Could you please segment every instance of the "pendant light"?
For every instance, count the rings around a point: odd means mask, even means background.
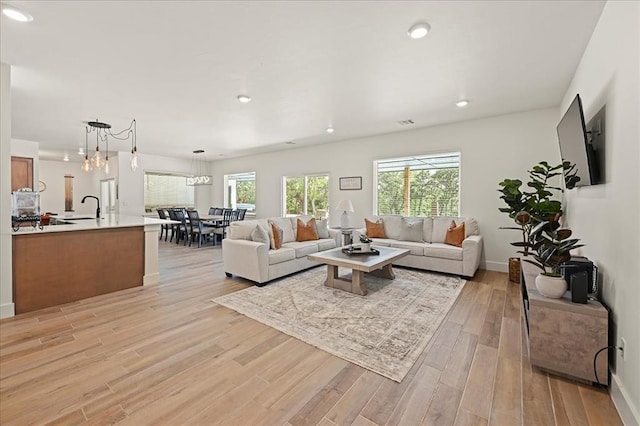
[[[85,147],[84,151],[85,157],[81,170],[85,172],[88,172],[92,170],[92,167],[88,157],[88,137],[89,131],[87,127],[85,137]]]
[[[109,137],[124,141],[131,138],[131,151],[130,166],[133,171],[137,170],[138,166],[136,127],[136,120],[133,119],[129,127],[119,132],[115,133],[111,131],[111,125],[107,123],[101,122],[97,120],[87,122],[85,144],[85,160],[82,167],[83,171],[88,172],[94,169],[100,170],[104,169],[107,174],[110,172],[109,159]],[[88,154],[88,135],[94,131],[96,134],[96,148],[94,153],[90,160]],[[104,156],[101,155],[99,143],[104,141],[106,149]]]
[[[213,181],[212,177],[209,173],[205,155],[204,154],[204,150],[200,149],[193,151],[193,156],[191,166],[191,174],[186,180],[186,184],[189,186],[195,186],[212,185]]]

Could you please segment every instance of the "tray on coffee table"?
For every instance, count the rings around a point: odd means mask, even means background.
[[[379,255],[380,253],[379,251],[372,247],[370,251],[363,251],[358,247],[354,247],[353,249],[345,248],[342,249],[342,252],[350,256],[357,255]]]

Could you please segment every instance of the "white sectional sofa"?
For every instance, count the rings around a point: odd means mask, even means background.
[[[317,228],[320,239],[316,240],[297,242],[297,221],[300,217],[305,224],[312,216],[296,216],[238,221],[231,223],[226,237],[222,242],[222,246],[224,270],[227,276],[236,275],[253,281],[260,285],[277,278],[312,267],[318,266],[318,263],[307,259],[308,254],[331,249],[341,245],[341,232],[327,228],[326,220],[318,224]],[[282,247],[277,250],[270,248],[269,242],[261,241],[258,235],[257,226],[269,232],[269,237],[273,238],[269,221],[276,223],[283,231]]]
[[[397,265],[460,275],[466,277],[472,277],[475,273],[479,266],[483,245],[482,237],[479,233],[477,222],[472,218],[446,217],[405,217],[397,215],[367,217],[368,221],[375,222],[382,218],[385,233],[387,238],[372,238],[372,245],[410,249],[410,254],[393,263]],[[453,219],[457,225],[465,222],[465,237],[462,243],[462,247],[458,247],[444,243],[447,231]],[[353,234],[354,244],[358,243],[360,235],[366,233],[366,228],[356,230]]]

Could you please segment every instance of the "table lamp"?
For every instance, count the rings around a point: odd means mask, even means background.
[[[337,211],[343,211],[340,222],[340,227],[344,229],[349,227],[349,221],[348,212],[353,212],[355,211],[351,200],[346,200],[342,199],[338,204],[336,208]]]

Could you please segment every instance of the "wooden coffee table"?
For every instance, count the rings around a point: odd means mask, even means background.
[[[338,289],[360,295],[367,295],[367,290],[364,279],[364,273],[370,273],[385,278],[394,279],[395,275],[392,269],[392,262],[409,254],[410,250],[387,247],[374,247],[381,253],[378,255],[349,255],[342,252],[342,247],[333,249],[309,255],[306,257],[310,260],[316,261],[327,265],[327,278],[324,284],[329,287]],[[351,279],[338,276],[338,267],[348,268],[352,270]]]

